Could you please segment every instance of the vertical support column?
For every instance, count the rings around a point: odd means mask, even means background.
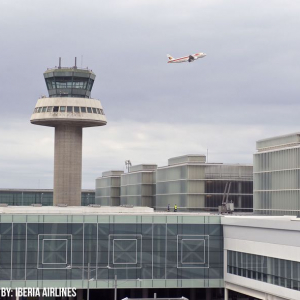
[[[242,191],[242,182],[238,182],[238,191],[239,195],[238,198],[238,202],[237,206],[238,208],[242,208],[243,207],[242,204],[242,195],[241,197]]]
[[[82,127],[67,125],[59,125],[55,127],[55,141],[54,164],[54,182],[53,203],[54,205],[61,204],[66,204],[69,206],[81,206],[81,195],[82,173]]]
[[[226,288],[224,288],[224,300],[229,300],[228,295],[228,289]]]
[[[115,275],[114,290],[114,300],[117,300],[117,275]]]

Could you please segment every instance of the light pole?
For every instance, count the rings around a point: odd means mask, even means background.
[[[90,277],[89,279],[90,275],[90,263],[88,263],[88,283],[87,296],[87,300],[89,300],[89,283]]]
[[[117,300],[117,275],[115,275],[114,284],[114,300]],[[137,277],[136,281],[141,282],[142,280],[138,278]]]
[[[89,300],[89,289],[90,281],[94,281],[95,279],[94,278],[90,278],[90,263],[88,263],[88,283],[87,296],[87,300]]]
[[[88,275],[88,279],[87,296],[87,300],[89,300],[89,286],[90,281],[94,281],[95,280],[94,278],[90,278],[90,263],[88,263],[88,271],[87,269]],[[114,300],[117,300],[117,275],[115,275],[114,280]],[[136,281],[141,282],[142,280],[138,278],[137,277]],[[111,267],[107,266],[107,269],[111,269]],[[129,279],[125,281],[126,283]],[[98,268],[94,269],[95,270]],[[96,280],[97,282],[97,279]]]
[[[115,280],[114,295],[114,300],[117,300],[117,275],[115,275]]]

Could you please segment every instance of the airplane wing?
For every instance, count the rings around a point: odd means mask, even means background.
[[[195,59],[193,55],[189,55],[188,62],[193,62]]]

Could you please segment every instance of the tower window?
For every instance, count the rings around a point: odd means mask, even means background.
[[[93,112],[93,113],[97,114],[97,112],[96,108],[92,108]]]
[[[87,90],[90,91],[91,91],[93,86],[94,80],[90,79],[89,80],[87,87]]]
[[[67,111],[68,113],[72,113],[73,111],[73,107],[71,106],[67,106]]]
[[[79,107],[77,106],[74,107],[74,112],[77,113],[81,112],[79,111]]]
[[[65,106],[61,106],[60,108],[60,112],[65,112],[66,111],[66,107]]]
[[[86,107],[81,107],[81,111],[82,113],[86,113]]]
[[[89,107],[87,107],[87,111],[88,113],[92,113],[92,109]]]
[[[96,109],[98,114],[101,114],[100,109],[98,108]]]
[[[42,110],[42,112],[46,112],[47,107],[43,107]]]
[[[58,112],[59,110],[59,106],[54,106],[53,108],[53,112]]]
[[[47,108],[47,112],[52,112],[53,107],[52,106],[48,106]]]
[[[40,113],[42,111],[42,107],[39,107],[38,109],[38,113]]]

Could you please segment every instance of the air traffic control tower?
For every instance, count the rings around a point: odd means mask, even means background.
[[[32,124],[55,127],[54,172],[54,186],[53,205],[66,204],[69,206],[81,206],[82,167],[82,130],[84,127],[101,126],[106,125],[107,121],[100,101],[90,97],[94,81],[96,76],[92,71],[93,70],[77,68],[75,58],[75,66],[69,68],[61,67],[61,59],[59,59],[59,66],[44,72],[44,76],[49,94],[49,97],[43,97],[38,100],[30,120]]]

